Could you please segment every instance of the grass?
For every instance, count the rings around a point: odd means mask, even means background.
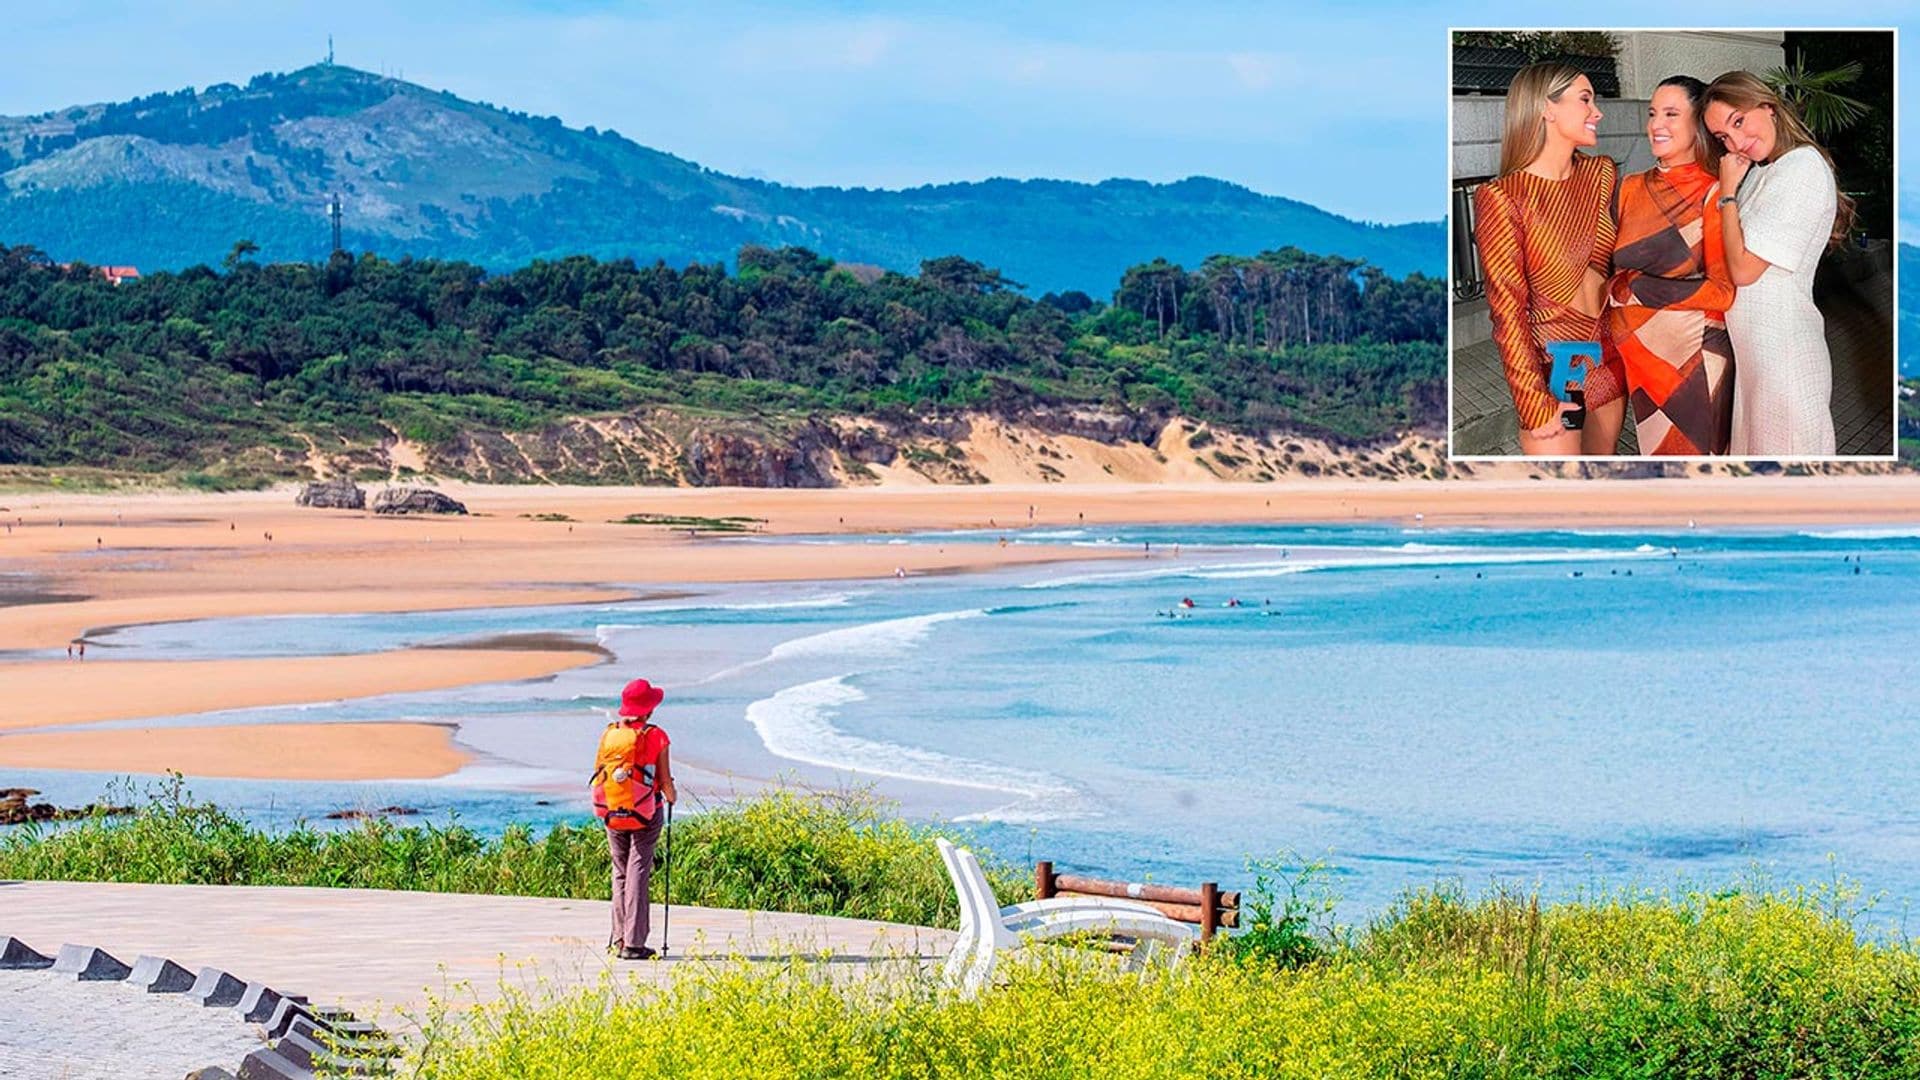
[[[665,526],[715,532],[741,533],[754,531],[755,526],[765,524],[765,519],[743,516],[708,517],[646,513],[635,513],[609,523],[618,524]]]
[[[1714,892],[1593,892],[1557,904],[1506,891],[1475,898],[1445,887],[1413,892],[1361,928],[1334,926],[1323,866],[1256,862],[1243,914],[1249,925],[1176,969],[1127,974],[1093,951],[1043,948],[1015,959],[986,993],[965,998],[917,968],[891,965],[864,972],[797,957],[786,963],[689,963],[665,987],[552,994],[519,986],[472,1012],[431,1011],[402,1073],[440,1080],[597,1075],[608,1062],[645,1062],[651,1075],[715,1077],[1326,1077],[1920,1077],[1920,954],[1911,942],[1864,938],[1858,891],[1843,882],[1791,890],[1750,882]],[[602,898],[608,893],[604,831],[594,822],[486,836],[463,826],[364,821],[346,829],[266,832],[185,793],[177,778],[132,814],[0,833],[0,877],[220,884],[310,885]],[[869,795],[780,791],[681,819],[675,836],[676,901],[953,926],[953,897],[925,828],[906,824]],[[1025,875],[988,855],[989,873],[1003,902],[1026,895]]]
[[[315,886],[604,899],[611,893],[605,831],[596,821],[556,825],[543,833],[515,824],[493,838],[459,824],[400,824],[384,819],[365,820],[343,829],[296,828],[278,833],[257,829],[220,807],[194,800],[176,781],[127,817],[95,817],[57,827],[24,826],[0,834],[0,878],[190,884]],[[939,926],[957,926],[957,903],[931,840],[938,830],[906,824],[870,794],[782,791],[677,819],[671,870],[656,875],[654,888],[664,893],[670,873],[676,903],[835,915]],[[1007,902],[1031,893],[1023,873],[988,857],[990,879]]]
[[[584,1077],[610,1062],[645,1062],[649,1074],[678,1077],[1482,1077],[1920,1077],[1920,958],[1910,946],[1862,943],[1844,910],[1845,893],[1818,889],[1677,895],[1623,894],[1553,905],[1507,893],[1471,901],[1450,890],[1415,892],[1367,927],[1322,939],[1313,955],[1282,962],[1260,950],[1214,947],[1178,968],[1140,978],[1074,951],[1045,948],[1006,966],[997,986],[970,1000],[921,975],[894,971],[840,979],[815,964],[689,966],[666,988],[578,993],[558,1000],[517,990],[468,1014],[434,1013],[405,1073],[438,1080]]]
[[[969,999],[917,968],[892,965],[864,972],[796,957],[785,963],[688,963],[665,987],[554,994],[511,986],[502,1000],[465,1013],[431,1010],[403,1073],[450,1080],[598,1075],[609,1062],[645,1062],[650,1075],[715,1077],[1254,1077],[1920,1077],[1920,954],[1911,942],[1863,938],[1858,892],[1844,882],[1784,891],[1757,882],[1719,891],[1590,893],[1558,904],[1504,891],[1472,899],[1454,887],[1415,891],[1359,929],[1334,926],[1323,866],[1256,862],[1243,914],[1249,925],[1176,969],[1125,974],[1096,951],[1037,948],[1004,966],[996,987]],[[608,889],[603,830],[594,822],[485,836],[463,826],[365,821],[347,829],[265,832],[185,793],[176,779],[131,816],[14,829],[0,836],[0,877],[231,884],[315,885],[605,898]],[[869,795],[778,792],[682,819],[675,830],[675,898],[685,902],[954,925],[953,896],[929,841],[933,830],[905,824]],[[989,872],[1003,902],[1026,894],[1025,875],[988,855]]]

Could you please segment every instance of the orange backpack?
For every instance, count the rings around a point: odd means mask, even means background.
[[[615,720],[603,733],[596,756],[596,767],[590,781],[594,811],[610,830],[636,831],[649,827],[658,810],[654,762],[638,765],[635,759],[651,726],[633,727]]]

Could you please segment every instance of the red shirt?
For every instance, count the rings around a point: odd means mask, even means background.
[[[636,739],[634,755],[634,766],[641,767],[657,764],[661,754],[670,744],[670,740],[663,728],[656,726],[646,726],[639,731]],[[626,722],[629,727],[639,726],[634,722]]]

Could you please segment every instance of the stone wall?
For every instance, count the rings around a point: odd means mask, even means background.
[[[1784,33],[1779,31],[1638,31],[1620,34],[1622,44],[1616,62],[1623,97],[1650,98],[1661,79],[1676,75],[1689,75],[1707,82],[1728,71],[1742,69],[1758,73],[1785,64]]]

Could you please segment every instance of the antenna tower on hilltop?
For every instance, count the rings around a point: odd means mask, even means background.
[[[334,65],[334,45],[332,35],[328,34],[328,47],[325,64],[330,67]]]
[[[343,250],[341,231],[343,208],[340,196],[336,192],[327,207],[332,229],[332,253],[337,254]]]

